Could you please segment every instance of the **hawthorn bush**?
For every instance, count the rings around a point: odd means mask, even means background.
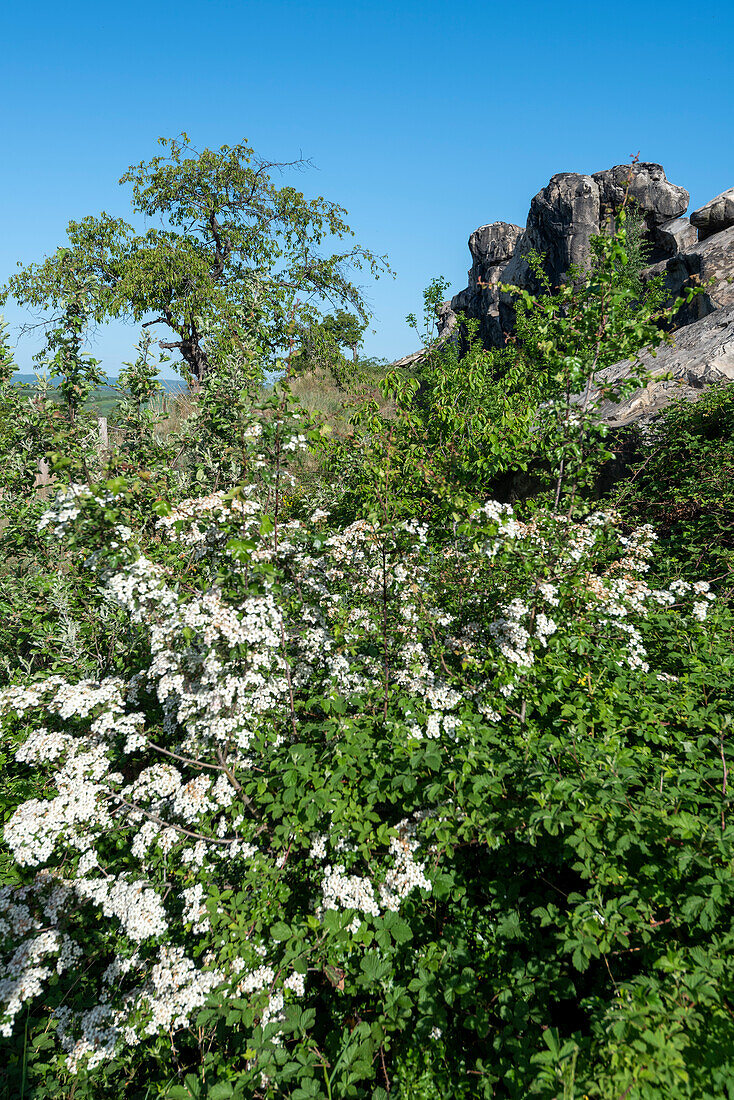
[[[582,287],[560,312],[545,298],[525,300],[549,370],[540,378],[528,368],[532,417],[515,393],[490,461],[482,465],[488,420],[473,428],[463,399],[454,403],[463,442],[452,440],[450,387],[460,382],[450,348],[429,361],[427,381],[448,395],[438,410],[418,394],[422,380],[389,376],[383,387],[395,400],[392,420],[368,406],[356,418],[352,440],[326,444],[282,385],[270,398],[236,390],[236,369],[211,380],[174,453],[162,445],[132,386],[121,448],[73,481],[59,462],[54,500],[11,508],[31,557],[54,564],[88,630],[77,635],[78,660],[58,661],[47,636],[31,623],[23,662],[0,691],[6,821],[0,894],[2,1082],[7,1097],[248,1098],[631,1098],[732,1096],[734,1036],[732,813],[728,767],[734,682],[731,609],[707,576],[656,574],[656,532],[643,513],[634,526],[589,493],[607,443],[591,402],[573,399],[607,355],[603,334],[631,357],[654,336],[652,305],[635,314],[618,270],[626,254],[623,222],[592,273],[597,295]],[[512,469],[513,447],[524,437],[542,490],[526,501],[495,500],[486,489]],[[319,449],[325,477],[306,492],[298,482],[300,460]],[[499,407],[503,378],[491,360],[480,386]],[[595,321],[569,332],[566,322],[591,310]],[[143,358],[135,386],[151,386]]]

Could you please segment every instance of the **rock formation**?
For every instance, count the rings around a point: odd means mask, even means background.
[[[734,188],[731,188],[711,200],[698,210],[692,213],[690,221],[693,226],[697,227],[699,240],[703,240],[734,225]]]
[[[471,235],[468,242],[473,264],[468,273],[469,287],[453,298],[449,306],[455,315],[459,311],[480,321],[479,334],[487,346],[501,346],[504,342],[504,336],[499,317],[500,296],[497,284],[501,281],[523,233],[519,226],[503,222],[497,222],[477,228]]]
[[[684,306],[676,318],[676,325],[687,325],[716,310],[734,304],[734,222],[729,227],[711,235],[705,234],[703,239],[685,246],[670,258],[648,268],[645,273],[648,277],[662,275],[672,298],[677,297],[686,287],[698,285],[704,287],[704,293],[693,298],[690,305]]]
[[[649,162],[630,166],[619,166],[591,175],[559,173],[532,199],[525,230],[501,221],[480,227],[468,238],[472,262],[468,286],[451,300],[451,311],[479,320],[481,336],[488,346],[502,346],[513,325],[512,296],[496,291],[497,282],[518,286],[536,293],[540,288],[526,257],[532,250],[545,255],[545,269],[552,285],[559,285],[571,265],[586,266],[591,258],[591,238],[606,231],[614,214],[622,205],[628,180],[630,197],[643,218],[653,264],[672,257],[683,247],[696,242],[696,232],[683,216],[689,203],[689,192],[667,180],[663,167]]]
[[[639,357],[652,376],[647,385],[622,402],[602,401],[599,407],[603,418],[612,428],[620,428],[636,422],[644,422],[653,417],[672,401],[682,398],[692,401],[697,400],[708,386],[734,382],[734,304],[712,313],[700,320],[682,328],[674,334],[674,345],[660,347],[654,355],[647,351]],[[623,379],[629,371],[629,363],[625,361],[613,365],[600,372],[597,381],[600,385],[610,385]],[[592,398],[599,393],[598,389],[591,394]]]
[[[606,232],[622,203],[628,180],[630,198],[642,217],[651,262],[643,277],[662,276],[673,300],[689,286],[704,285],[704,293],[695,297],[676,317],[675,348],[663,348],[654,363],[656,374],[671,370],[676,381],[654,383],[624,405],[605,408],[605,419],[617,424],[653,415],[675,395],[695,399],[711,382],[734,380],[734,188],[725,191],[686,218],[689,196],[685,189],[668,181],[661,165],[650,163],[617,166],[591,175],[559,173],[532,199],[525,229],[501,221],[479,227],[468,239],[472,260],[467,287],[439,309],[439,330],[444,339],[463,317],[478,319],[480,336],[487,347],[502,347],[514,326],[513,296],[499,290],[497,284],[515,285],[536,293],[540,288],[527,258],[532,249],[545,255],[545,268],[552,286],[559,285],[571,266],[587,267],[591,257],[591,237]],[[624,372],[626,363],[608,369]]]

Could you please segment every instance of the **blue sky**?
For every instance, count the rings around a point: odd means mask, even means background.
[[[63,243],[66,221],[101,211],[128,217],[128,193],[116,183],[127,166],[156,154],[156,137],[186,131],[200,148],[245,140],[273,161],[309,157],[316,169],[299,176],[297,187],[345,205],[359,243],[388,256],[397,276],[364,287],[375,314],[365,350],[392,359],[413,350],[415,338],[405,324],[406,313],[420,310],[422,288],[436,275],[446,276],[455,292],[466,284],[468,234],[479,224],[500,219],[524,224],[530,199],[556,171],[593,172],[628,160],[631,153],[663,164],[670,179],[690,190],[692,209],[734,184],[734,126],[730,109],[734,45],[734,5],[711,4],[699,15],[678,0],[621,5],[461,0],[287,3],[282,0],[147,0],[115,4],[77,0],[27,0],[26,5],[0,4],[3,169],[0,173],[0,281],[12,273],[17,262],[37,260]],[[130,354],[137,330],[116,325],[100,333],[93,349],[111,375]],[[26,371],[38,342],[26,337],[17,347],[16,360]],[[9,302],[4,315],[15,329],[24,316]]]

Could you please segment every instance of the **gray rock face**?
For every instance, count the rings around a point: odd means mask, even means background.
[[[734,188],[730,188],[711,200],[698,210],[693,212],[690,217],[691,224],[698,229],[698,239],[701,241],[734,225]]]
[[[734,305],[734,224],[725,230],[688,245],[668,260],[652,266],[645,271],[646,276],[662,275],[673,299],[689,286],[704,286],[704,293],[695,297],[689,305],[684,306],[676,318],[676,325],[689,324],[714,311]]]
[[[628,180],[631,204],[642,213],[653,248],[658,244],[656,230],[669,220],[680,218],[688,208],[690,196],[685,189],[668,181],[661,165],[653,163],[640,163],[633,165],[619,165],[605,171],[594,174],[593,178],[599,186],[602,208],[602,222],[614,214],[622,205]],[[656,260],[663,257],[652,254],[652,259]]]
[[[443,336],[444,333],[451,332],[455,327],[458,321],[457,315],[452,308],[451,301],[445,301],[438,306],[436,310],[439,336]]]
[[[523,233],[519,226],[503,222],[496,222],[481,227],[471,234],[468,244],[472,259],[472,267],[468,271],[468,287],[452,299],[449,310],[439,315],[439,330],[442,335],[451,313],[455,324],[455,312],[461,310],[465,315],[479,320],[479,334],[483,341],[490,346],[499,346],[505,342],[499,319],[499,292],[496,285],[503,280],[505,270]]]
[[[552,285],[557,285],[571,264],[583,264],[588,258],[590,237],[599,232],[600,214],[600,190],[593,177],[571,173],[561,173],[551,178],[550,183],[532,199],[525,230],[517,243],[514,255],[504,272],[505,282],[531,289],[537,289],[537,282],[525,258],[532,249],[546,254],[546,269]]]
[[[481,283],[504,282],[536,292],[541,288],[526,258],[532,249],[546,255],[545,267],[552,286],[559,285],[571,265],[587,266],[591,255],[590,238],[606,231],[614,214],[622,205],[628,181],[630,200],[642,212],[654,262],[670,258],[686,245],[695,243],[695,231],[681,217],[687,208],[689,197],[687,190],[668,181],[662,166],[652,163],[621,165],[590,175],[559,173],[532,199],[525,230],[499,222],[479,228],[468,240],[473,262],[469,275],[469,286],[452,299],[452,310],[480,320],[480,335],[489,346],[502,346],[514,325],[513,296],[482,289]]]
[[[619,428],[638,423],[644,424],[674,400],[683,398],[692,401],[698,400],[709,386],[734,382],[734,305],[721,309],[675,332],[673,346],[662,346],[654,356],[646,351],[640,358],[653,377],[648,384],[620,403],[602,401],[599,407],[602,417],[610,427]],[[613,364],[600,373],[597,381],[602,385],[611,385],[627,376],[629,369],[629,361]],[[590,396],[599,397],[598,387]]]
[[[695,245],[698,240],[698,233],[687,218],[680,217],[663,223],[654,230],[656,245],[666,258],[674,256],[678,252],[690,245]]]
[[[592,177],[573,173],[561,173],[551,178],[550,183],[532,199],[525,230],[517,243],[514,255],[502,273],[504,283],[514,285],[538,293],[540,285],[530,266],[527,257],[531,250],[545,254],[545,268],[552,286],[558,285],[571,264],[584,265],[590,254],[590,238],[598,233],[601,213],[601,201],[599,186]],[[514,326],[514,306],[512,296],[504,292],[499,297],[499,327],[502,338],[493,345],[500,347]]]
[[[493,268],[508,261],[512,257],[518,240],[524,231],[518,226],[503,222],[495,222],[480,227],[471,234],[468,245],[473,261],[472,268],[470,274],[482,274],[488,269]]]

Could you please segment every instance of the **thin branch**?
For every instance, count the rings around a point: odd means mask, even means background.
[[[242,792],[242,786],[236,778],[231,769],[227,766],[224,755],[220,747],[217,745],[216,752],[222,769],[225,773],[233,786],[238,792]],[[249,798],[245,801],[250,802]]]
[[[724,749],[723,730],[719,740],[720,755],[723,769],[722,790],[721,829],[724,833],[726,823],[725,818],[725,808],[727,789],[728,773],[728,769],[725,757]]]
[[[191,758],[186,757],[179,755],[152,742],[148,741],[146,746],[181,762],[187,764],[200,768],[207,768],[219,771],[223,769],[218,765],[207,763]]]
[[[122,804],[126,806],[134,812],[139,813],[154,822],[160,825],[164,828],[172,828],[183,835],[196,839],[200,839],[210,843],[228,846],[238,842],[242,839],[237,837],[229,839],[217,838],[195,831],[189,830],[172,822],[167,821],[135,804],[130,802],[118,795],[113,797]]]

